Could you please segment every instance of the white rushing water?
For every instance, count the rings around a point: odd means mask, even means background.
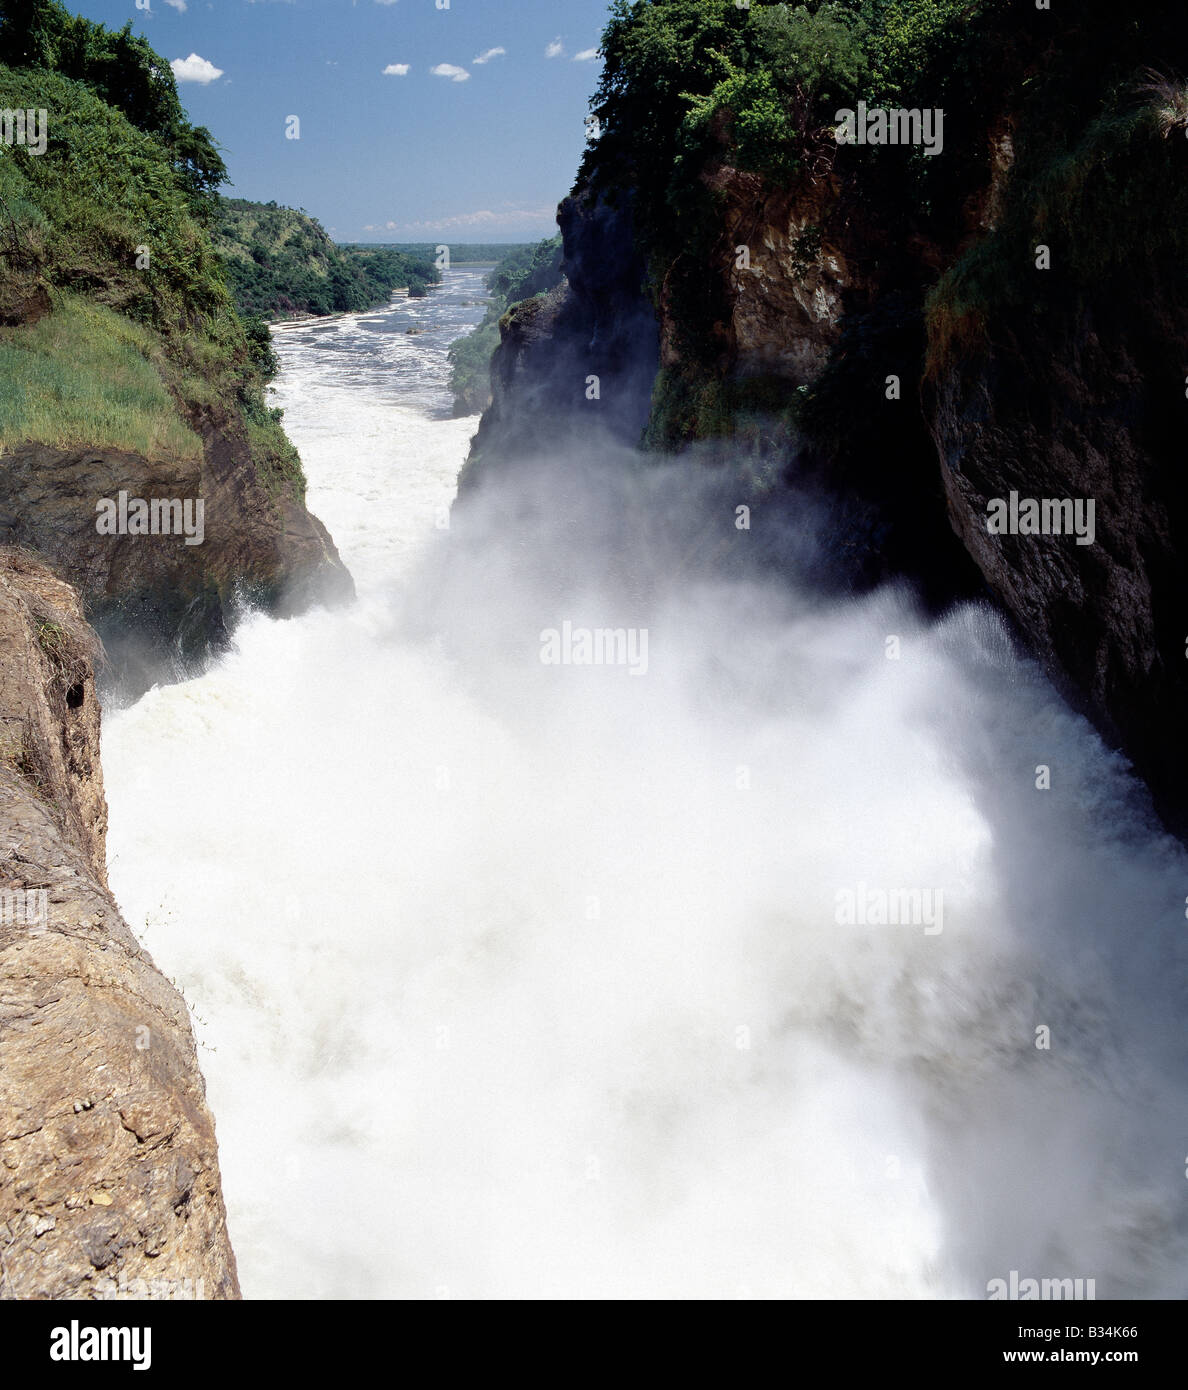
[[[984,1297],[994,1277],[1094,1278],[1098,1297],[1184,1293],[1186,856],[1152,828],[1124,768],[1012,650],[997,620],[975,607],[930,626],[899,591],[839,604],[753,583],[684,581],[654,595],[649,672],[539,665],[537,641],[548,594],[516,608],[534,538],[477,529],[445,571],[421,568],[477,421],[447,418],[444,346],[478,316],[479,271],[460,268],[431,299],[282,334],[279,400],[310,477],[309,505],[327,524],[359,586],[356,605],[281,622],[249,616],[228,655],[199,680],[153,691],[105,722],[111,884],[130,923],[191,1003],[218,1134],[232,1236],[247,1297],[698,1296]],[[943,927],[839,923],[838,892],[859,886],[943,890]],[[557,620],[604,612],[587,593]],[[443,626],[470,634],[467,657],[437,632]],[[1036,790],[1037,765],[1051,767],[1052,790]]]

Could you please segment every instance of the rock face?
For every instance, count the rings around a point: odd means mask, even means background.
[[[1025,315],[996,314],[985,350],[964,355],[941,369],[925,394],[954,527],[992,589],[1058,682],[1113,743],[1124,748],[1151,787],[1167,822],[1181,834],[1188,833],[1188,740],[1182,716],[1188,700],[1184,595],[1188,590],[1188,495],[1183,482],[1183,345],[1188,339],[1188,303],[1181,286],[1143,282],[1145,271],[1124,283],[1104,284],[1076,309],[1048,308],[1039,332]],[[986,505],[1013,492],[1023,498],[1078,499],[1094,503],[1094,543],[1080,546],[1072,535],[989,534]]]
[[[630,207],[613,208],[584,193],[563,201],[557,214],[564,240],[562,270],[567,279],[542,298],[529,299],[511,309],[501,322],[502,340],[492,361],[492,403],[484,414],[459,486],[463,494],[480,480],[484,461],[498,460],[503,464],[585,443],[600,433],[611,442],[634,447],[647,420],[659,349],[656,318],[644,291],[645,268],[634,239]]]
[[[104,877],[106,812],[99,756],[100,711],[93,677],[98,648],[73,590],[32,559],[0,551],[0,1295],[7,1298],[239,1297],[221,1193],[215,1136],[185,1005],[122,920]]]
[[[157,679],[170,679],[224,644],[234,603],[248,598],[284,615],[320,598],[330,601],[350,596],[353,585],[324,526],[284,486],[269,491],[259,479],[246,439],[224,420],[199,422],[203,456],[192,460],[151,461],[131,454],[100,450],[69,451],[31,442],[16,446],[0,458],[0,543],[35,551],[80,591],[88,620],[99,630],[126,693],[136,695]],[[100,535],[96,528],[96,503],[103,498],[116,499],[121,489],[132,499],[203,499],[203,540],[190,545],[179,535]]]
[[[852,297],[858,278],[845,249],[830,227],[840,188],[833,177],[805,181],[793,189],[771,189],[759,176],[721,165],[708,171],[703,182],[720,196],[725,243],[714,260],[725,269],[730,373],[738,377],[777,376],[796,386],[814,381],[823,369],[838,342],[846,298]],[[665,366],[680,360],[671,325],[663,328]]]
[[[836,498],[838,568],[859,584],[907,571],[920,580],[926,597],[943,601],[978,587],[978,576],[948,528],[934,448],[917,402],[885,399],[883,375],[889,364],[901,372],[907,397],[923,339],[920,315],[884,309],[881,277],[898,273],[920,284],[932,247],[899,247],[887,230],[871,225],[832,170],[828,151],[793,188],[777,188],[718,159],[701,176],[719,212],[705,255],[677,257],[660,284],[653,286],[627,198],[615,205],[581,187],[558,208],[567,282],[546,296],[518,304],[504,317],[492,367],[492,402],[483,417],[458,489],[463,500],[491,466],[505,470],[524,458],[581,456],[596,439],[633,450],[641,441],[667,449],[704,440],[725,424],[727,443],[712,456],[725,463],[741,452],[729,438],[731,414],[749,391],[758,403],[754,414],[791,409],[834,368],[833,393],[846,395],[852,433],[844,449],[818,450],[783,427],[758,433],[779,438],[775,470],[813,481]],[[598,376],[598,400],[585,398],[590,375]]]

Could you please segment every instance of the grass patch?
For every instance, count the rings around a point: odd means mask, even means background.
[[[50,659],[60,664],[64,663],[69,641],[68,632],[61,624],[50,620],[37,619],[37,642]]]
[[[306,481],[299,453],[286,434],[281,423],[281,410],[263,406],[256,400],[250,400],[241,408],[256,475],[272,499],[287,491],[298,502],[304,502]]]
[[[153,359],[159,351],[156,336],[145,328],[93,302],[69,294],[57,296],[55,311],[34,325],[0,329],[0,449],[28,441],[64,448],[114,449],[137,454],[147,459],[201,461],[203,443],[182,419]]]

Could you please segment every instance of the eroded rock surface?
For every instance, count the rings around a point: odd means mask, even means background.
[[[99,751],[100,711],[93,677],[99,650],[72,589],[30,558],[0,551],[0,1294],[6,1298],[79,1299],[131,1296],[233,1298],[240,1295],[221,1193],[215,1136],[184,1001],[132,935],[107,888],[104,863],[106,815]]]

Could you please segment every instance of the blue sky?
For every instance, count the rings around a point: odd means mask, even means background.
[[[129,20],[175,66],[183,102],[195,124],[206,125],[222,147],[233,185],[226,194],[306,208],[338,241],[531,241],[555,233],[554,206],[569,190],[585,141],[584,120],[602,68],[595,51],[607,14],[607,0],[447,0],[360,0],[150,0],[147,12],[132,0],[65,0],[67,7],[116,29]],[[286,139],[286,119],[300,117],[300,139]]]

